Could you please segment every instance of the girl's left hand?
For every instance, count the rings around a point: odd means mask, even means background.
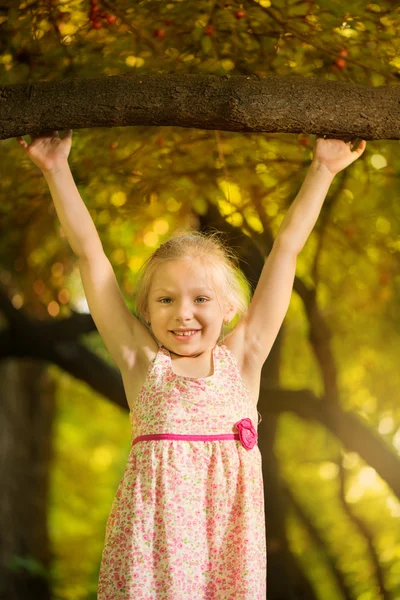
[[[366,141],[362,139],[356,150],[352,151],[353,142],[348,142],[338,139],[326,139],[319,136],[316,140],[313,152],[313,162],[323,165],[334,175],[345,168],[359,158],[363,153],[366,147]]]

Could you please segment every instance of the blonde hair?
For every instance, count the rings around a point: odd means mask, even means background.
[[[194,231],[185,234],[173,236],[161,245],[153,254],[148,257],[140,269],[141,273],[136,294],[136,314],[145,326],[149,326],[145,317],[147,310],[148,296],[153,276],[157,269],[167,261],[189,258],[197,260],[210,272],[214,282],[218,286],[217,293],[225,305],[235,307],[236,311],[235,316],[228,325],[224,324],[217,342],[222,341],[234,328],[233,321],[237,320],[247,312],[251,297],[251,286],[243,273],[238,266],[239,262],[237,256],[226,244],[222,238],[222,232],[216,231],[205,233]]]

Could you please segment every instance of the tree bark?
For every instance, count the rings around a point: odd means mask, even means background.
[[[54,384],[47,374],[45,366],[37,362],[8,360],[0,363],[0,387],[2,391],[0,410],[0,477],[1,483],[0,506],[0,598],[10,600],[51,600],[50,564],[52,559],[48,531],[49,480],[52,451],[52,428],[55,407]]]
[[[0,86],[0,139],[55,130],[142,125],[149,126],[175,126],[204,129],[246,132],[262,132],[305,133],[350,140],[358,137],[366,140],[389,139],[400,139],[400,86],[370,87],[330,80],[292,76],[222,76],[195,74],[143,74],[136,75],[78,79]]]

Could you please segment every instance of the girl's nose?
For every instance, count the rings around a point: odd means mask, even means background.
[[[181,319],[182,320],[186,320],[191,318],[193,314],[193,309],[190,303],[182,303],[177,306],[176,317]]]

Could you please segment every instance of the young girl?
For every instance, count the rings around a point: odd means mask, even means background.
[[[105,255],[97,231],[75,185],[67,160],[71,146],[72,130],[63,139],[55,132],[34,138],[29,144],[22,138],[17,139],[28,156],[41,169],[48,184],[59,219],[77,259],[87,300],[97,328],[123,376],[133,433],[131,451],[108,518],[98,586],[98,600],[266,600],[266,548],[261,454],[257,445],[257,407],[261,370],[288,309],[296,268],[296,259],[314,226],[333,177],[365,152],[365,140],[352,152],[352,142],[317,137],[313,159],[303,185],[287,213],[267,259],[250,305],[243,279],[218,238],[193,232],[169,239],[146,261],[137,296],[137,318],[131,314],[123,300],[111,264]],[[238,325],[224,338],[222,330],[238,314]]]

